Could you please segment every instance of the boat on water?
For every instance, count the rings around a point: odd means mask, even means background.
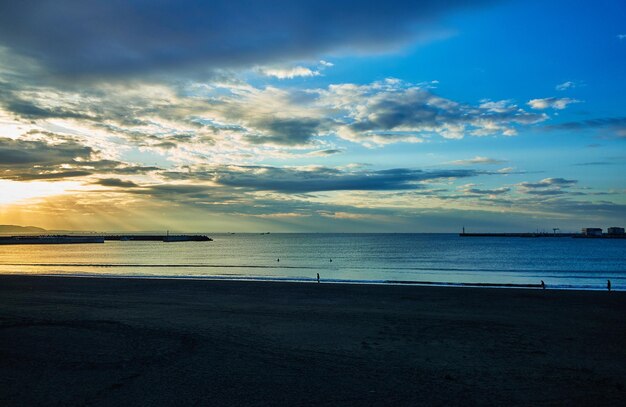
[[[23,244],[76,244],[99,243],[104,243],[104,237],[100,236],[79,236],[57,235],[43,236],[0,236],[0,245]]]

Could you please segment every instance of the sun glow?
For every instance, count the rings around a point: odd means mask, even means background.
[[[11,204],[35,198],[42,198],[50,196],[62,194],[71,189],[76,188],[79,184],[75,182],[41,182],[37,181],[27,182],[23,182],[0,180],[0,205],[5,204]]]

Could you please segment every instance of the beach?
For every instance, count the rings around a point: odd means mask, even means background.
[[[134,405],[179,406],[347,405],[370,406],[461,405],[621,405],[626,398],[626,292],[477,288],[202,280],[12,276],[0,276],[0,406],[73,405],[106,406]]]

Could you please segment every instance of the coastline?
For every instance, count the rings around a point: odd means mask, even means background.
[[[626,397],[626,293],[618,292],[438,287],[391,285],[325,284],[200,280],[38,277],[34,276],[0,276],[0,403],[5,406],[54,404],[110,406],[117,405],[404,405],[429,404],[467,405],[478,404],[536,405],[571,404],[617,405]]]
[[[264,282],[302,284],[318,283],[317,279],[313,277],[296,277],[229,275],[201,275],[197,276],[189,275],[136,275],[89,273],[0,273],[0,276],[21,277],[66,278],[73,278],[116,279],[126,280],[130,279],[149,280],[198,281]],[[441,287],[460,288],[486,288],[544,290],[542,283],[476,282],[462,282],[414,280],[365,280],[322,278],[320,284],[370,285],[387,286]],[[545,290],[590,291],[607,291],[607,286],[591,285],[584,286],[578,285],[568,285],[546,284]],[[613,285],[611,292],[625,292],[623,288]]]

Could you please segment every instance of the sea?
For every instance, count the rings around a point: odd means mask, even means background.
[[[321,283],[422,284],[447,285],[495,284],[505,285],[540,284],[543,279],[547,289],[606,290],[609,279],[613,290],[626,290],[626,239],[523,238],[461,237],[457,234],[368,234],[278,233],[264,234],[239,233],[235,234],[207,234],[215,240],[208,242],[175,242],[107,241],[103,244],[31,245],[0,245],[0,274],[21,274],[155,278],[263,280],[316,282],[319,273]]]

